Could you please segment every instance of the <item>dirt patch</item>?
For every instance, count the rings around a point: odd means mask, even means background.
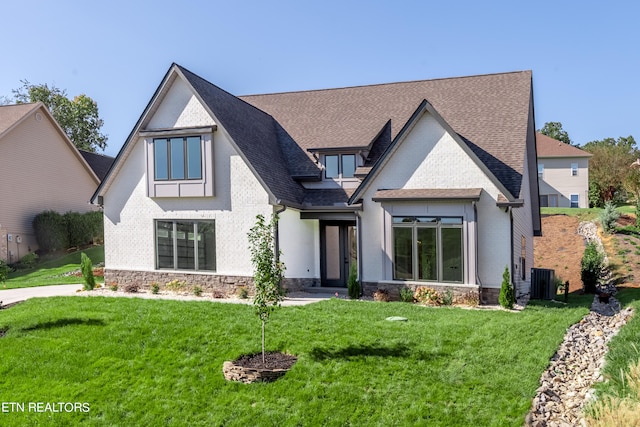
[[[245,355],[234,361],[233,364],[247,368],[252,368],[259,369],[263,368],[274,369],[290,369],[297,360],[297,357],[279,352],[265,352],[265,364],[263,364],[262,353],[251,355]]]
[[[555,270],[555,275],[563,281],[570,281],[569,292],[582,291],[582,282],[580,276],[580,265],[585,246],[584,239],[576,232],[581,219],[565,215],[542,215],[542,230],[543,236],[534,238],[534,266],[538,268],[546,268]],[[614,277],[616,277],[618,286],[637,287],[636,279],[640,280],[640,235],[616,233],[612,235],[606,235],[602,237],[604,246],[607,252]],[[635,217],[627,215],[622,215],[617,222],[618,226],[626,226],[635,224]]]
[[[569,281],[569,292],[583,289],[580,275],[580,264],[584,251],[585,246],[584,239],[577,232],[580,221],[577,217],[562,215],[542,215],[542,236],[534,238],[534,267],[539,268],[555,269],[555,275],[564,282]]]

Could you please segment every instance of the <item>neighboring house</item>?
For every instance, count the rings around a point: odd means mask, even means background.
[[[115,159],[113,157],[102,154],[92,152],[84,150],[78,150],[84,159],[91,168],[101,182],[105,177],[112,165]]]
[[[540,234],[531,71],[312,91],[237,97],[173,63],[92,199],[105,208],[105,282],[136,283],[145,286],[177,279],[220,291],[234,291],[236,285],[251,284],[252,269],[247,237],[257,215],[280,214],[277,242],[286,266],[286,288],[344,287],[353,264],[367,294],[383,287],[397,294],[402,287],[424,285],[460,293],[480,293],[485,301],[497,301],[503,270],[508,266],[519,295],[529,293],[534,234]]]
[[[42,103],[0,106],[0,258],[9,262],[16,262],[24,255],[38,248],[32,225],[33,217],[46,210],[52,210],[62,213],[69,211],[84,212],[97,209],[88,202],[99,183],[99,179]]]
[[[592,154],[575,147],[537,132],[536,138],[538,165],[538,181],[541,207],[559,207],[588,208],[589,171],[588,166]]]

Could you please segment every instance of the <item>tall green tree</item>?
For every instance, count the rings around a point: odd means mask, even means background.
[[[542,128],[537,131],[541,133],[552,138],[570,145],[572,145],[572,142],[567,132],[563,128],[561,122],[546,122]]]
[[[91,98],[83,94],[76,96],[72,99],[68,98],[66,91],[53,86],[50,87],[46,84],[32,84],[25,80],[21,80],[22,86],[12,91],[16,103],[42,102],[49,110],[60,126],[70,139],[79,149],[94,152],[98,149],[104,150],[107,144],[108,137],[100,131],[104,122],[99,116],[97,103]]]
[[[626,188],[629,188],[629,181],[633,176],[635,172],[631,165],[640,155],[633,137],[608,138],[589,142],[581,148],[594,155],[589,161],[590,201],[596,206],[603,206],[606,201],[625,201],[627,194]]]

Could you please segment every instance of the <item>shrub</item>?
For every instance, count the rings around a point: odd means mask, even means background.
[[[350,299],[357,299],[360,297],[361,289],[360,283],[357,278],[357,267],[356,263],[352,263],[350,270],[347,284],[348,290],[348,294]]]
[[[202,295],[203,291],[202,287],[196,285],[196,286],[193,287],[193,292],[195,296],[200,297]]]
[[[415,292],[414,296],[415,300],[422,304],[435,305],[442,305],[442,297],[440,293],[433,288],[425,287],[418,287]]]
[[[623,374],[622,378],[628,392],[624,395],[604,396],[593,404],[587,412],[587,417],[588,425],[596,427],[617,426],[636,426],[640,425],[640,361],[634,361],[629,367],[629,372]]]
[[[248,290],[246,286],[240,286],[237,291],[238,297],[242,299],[246,299],[249,297]]]
[[[93,266],[91,261],[89,257],[83,252],[81,254],[81,269],[84,280],[84,290],[93,290],[96,284],[95,279],[93,273]]]
[[[86,245],[91,243],[95,243],[103,240],[103,212],[95,211],[83,213],[73,212],[68,212],[64,214],[64,218],[67,230],[69,245],[73,247]]]
[[[388,302],[390,299],[388,291],[385,289],[378,289],[373,293],[373,297],[375,301],[377,301]]]
[[[159,294],[160,288],[159,284],[154,282],[150,286],[151,293],[155,295],[158,294]]]
[[[38,256],[35,252],[31,252],[21,258],[20,262],[21,266],[28,269],[34,268],[38,260]]]
[[[116,282],[112,282],[109,286],[109,289],[114,292],[116,292],[118,289],[118,284]]]
[[[475,306],[479,305],[479,293],[475,291],[469,291],[457,297],[455,300],[456,303],[459,304],[471,306]]]
[[[500,292],[499,297],[499,303],[503,308],[512,309],[514,305],[515,301],[514,289],[512,284],[508,267],[505,267],[503,274],[503,278]]]
[[[445,305],[450,306],[448,305],[453,305],[454,299],[453,291],[450,289],[446,289],[445,293],[442,296],[442,304]]]
[[[6,281],[8,277],[8,275],[12,270],[10,266],[4,260],[0,259],[0,283],[2,283]]]
[[[68,248],[68,236],[66,223],[63,216],[56,212],[49,210],[36,215],[32,223],[38,244],[41,250],[45,252],[50,252]]]
[[[581,262],[581,279],[583,283],[583,289],[585,293],[595,293],[597,285],[603,266],[604,258],[603,254],[599,251],[597,246],[594,242],[590,242],[585,249]]]
[[[132,283],[124,286],[124,291],[128,293],[137,293],[139,289],[139,285],[134,283]]]
[[[599,213],[599,219],[604,232],[609,233],[615,230],[616,222],[620,215],[620,213],[616,210],[615,206],[611,201],[607,201],[604,206],[603,210]]]
[[[183,281],[175,279],[165,284],[166,289],[172,292],[178,292],[182,291],[186,288],[187,284],[183,279]]]
[[[403,302],[413,303],[414,301],[414,294],[412,289],[408,287],[404,287],[399,290],[400,300]]]

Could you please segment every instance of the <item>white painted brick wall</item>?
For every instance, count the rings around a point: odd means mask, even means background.
[[[319,229],[319,221],[315,220],[300,220],[299,211],[289,208],[280,214],[279,228],[280,230],[280,248],[282,252],[282,260],[285,264],[286,268],[285,276],[296,278],[313,278],[320,279],[320,257],[319,250],[320,246]]]
[[[215,125],[212,118],[191,91],[186,83],[178,77],[173,83],[155,113],[146,126],[147,129],[159,129]]]
[[[377,189],[460,188],[484,188],[483,195],[477,204],[478,216],[478,272],[481,283],[486,287],[499,287],[504,266],[510,264],[510,224],[509,215],[496,207],[496,201],[499,190],[455,141],[437,122],[431,115],[425,114],[417,123],[364,194],[365,204],[362,216],[364,230],[363,237],[363,259],[367,262],[363,267],[363,281],[388,280],[392,279],[391,260],[392,249],[389,243],[386,248],[382,236],[389,235],[390,224],[385,224],[382,204],[370,201]]]

